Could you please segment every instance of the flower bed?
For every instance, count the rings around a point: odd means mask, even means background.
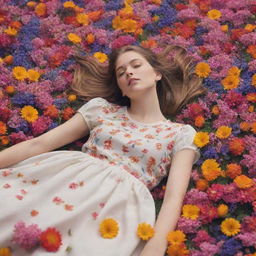
[[[128,44],[139,44],[158,52],[163,44],[177,44],[185,47],[197,62],[195,71],[202,79],[209,93],[195,102],[188,104],[176,118],[177,122],[187,123],[197,128],[198,132],[195,138],[195,144],[201,148],[201,159],[194,165],[190,186],[185,198],[182,214],[177,225],[178,232],[169,235],[168,240],[170,244],[168,251],[169,255],[211,256],[216,255],[255,255],[256,231],[255,227],[256,213],[256,116],[255,112],[256,94],[256,2],[252,0],[190,0],[155,0],[133,1],[102,0],[72,1],[49,0],[49,1],[6,0],[1,2],[0,20],[0,150],[22,141],[35,137],[57,126],[70,118],[81,103],[74,94],[65,92],[71,82],[75,62],[72,56],[76,54],[91,55],[103,63],[107,60],[107,55],[112,49]],[[164,186],[159,186],[152,192],[157,203],[161,202],[164,192]],[[70,149],[78,148],[82,142],[78,141],[66,147]]]

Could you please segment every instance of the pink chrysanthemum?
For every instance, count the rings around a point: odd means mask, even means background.
[[[26,226],[24,222],[21,221],[15,224],[13,234],[12,241],[18,245],[19,246],[27,250],[28,250],[38,245],[39,241],[40,233],[41,235],[41,230],[36,224],[32,224],[28,226]]]

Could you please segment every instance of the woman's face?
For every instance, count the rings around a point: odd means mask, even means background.
[[[117,81],[119,87],[123,93],[125,95],[131,99],[136,98],[144,94],[148,90],[152,90],[156,86],[156,82],[161,79],[161,75],[157,73],[145,58],[140,54],[134,51],[128,51],[123,53],[117,58],[116,65],[116,70],[115,68]]]

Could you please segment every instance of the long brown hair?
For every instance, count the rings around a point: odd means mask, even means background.
[[[134,51],[140,54],[149,62],[152,67],[162,75],[161,79],[157,84],[157,93],[162,113],[167,116],[173,116],[187,103],[197,96],[206,92],[206,88],[202,86],[202,81],[194,72],[193,58],[189,56],[184,48],[177,46],[167,46],[161,53],[157,54],[146,48],[139,46],[129,45],[118,49],[113,50],[109,57],[108,65],[104,65],[98,62],[95,58],[76,56],[78,64],[77,68],[75,70],[73,81],[71,85],[72,90],[86,100],[86,101],[96,97],[101,97],[113,103],[125,106],[130,106],[130,101],[128,97],[122,95],[120,88],[118,87],[115,69],[116,61],[119,55],[128,51]]]

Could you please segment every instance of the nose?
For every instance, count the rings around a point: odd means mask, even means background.
[[[133,74],[133,72],[131,68],[129,66],[126,70],[126,75],[128,76],[132,76]]]

